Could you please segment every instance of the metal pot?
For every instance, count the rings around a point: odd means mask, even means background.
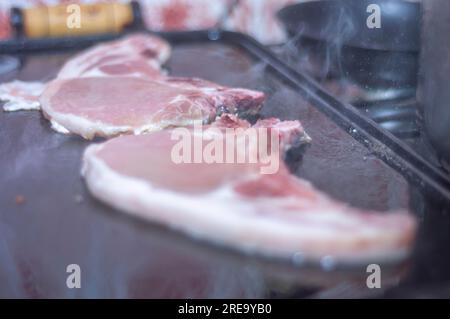
[[[329,60],[321,64],[326,65],[331,60],[330,71],[334,73],[338,70],[340,74],[368,88],[384,89],[416,87],[417,83],[419,42],[420,4],[396,0],[321,0],[291,5],[282,9],[278,14],[279,18],[285,25],[290,35],[298,40],[301,45],[305,44],[305,39],[323,43],[322,47],[327,53],[314,52],[319,56],[323,56]],[[371,28],[367,27],[368,7],[375,4],[380,7],[381,15],[381,28]]]
[[[419,78],[418,99],[421,106],[421,112],[423,116],[423,123],[428,137],[440,156],[448,162],[450,161],[450,42],[449,38],[450,30],[450,1],[446,0],[423,0],[423,4],[422,35],[421,40],[422,42],[420,64],[421,68]]]

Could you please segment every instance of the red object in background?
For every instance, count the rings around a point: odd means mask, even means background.
[[[146,25],[149,29],[156,30],[189,30],[210,28],[216,25],[226,11],[227,5],[231,0],[217,0],[213,1],[207,0],[139,0]],[[92,1],[82,0],[61,0],[57,1],[47,0],[19,0],[8,3],[0,3],[0,40],[11,37],[11,29],[9,23],[9,11],[12,6],[21,8],[26,7],[44,5],[53,5],[57,3],[72,3],[76,2],[81,3],[92,3]],[[95,2],[114,2],[114,0],[98,0]],[[127,1],[118,1],[121,2],[129,2]]]
[[[267,44],[280,43],[286,40],[285,32],[275,15],[277,11],[286,5],[305,0],[239,0],[227,18],[223,19],[235,0],[139,0],[146,25],[151,30],[190,30],[210,28],[215,26],[224,21],[223,27],[228,29],[246,33],[251,35],[260,41]],[[0,3],[0,40],[11,36],[8,13],[10,6],[25,7],[36,5],[48,5],[58,3],[89,2],[93,1],[82,0],[15,0],[8,3]],[[97,0],[97,2],[111,2],[115,0]]]
[[[160,1],[144,0],[140,0],[145,21],[148,28],[155,30],[189,30],[210,28],[216,25],[225,13],[230,0],[217,0],[213,1],[209,0],[166,0]]]
[[[10,37],[11,35],[11,30],[9,22],[9,17],[7,13],[3,11],[0,11],[0,39],[6,39]]]

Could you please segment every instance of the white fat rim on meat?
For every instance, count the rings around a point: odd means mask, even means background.
[[[54,112],[50,107],[45,110],[46,117],[50,118],[51,126],[57,132],[65,134],[72,133],[80,135],[86,139],[92,139],[96,136],[109,137],[127,133],[131,133],[135,135],[158,131],[173,125],[173,123],[169,121],[159,121],[158,124],[150,123],[135,127],[123,125],[124,126],[108,124],[103,122],[93,121],[87,119],[79,116],[67,113],[67,114],[56,112]],[[187,121],[176,122],[178,126],[185,126],[194,125],[196,122],[201,123],[202,121],[185,120]]]
[[[84,117],[68,113],[63,113],[55,111],[52,107],[47,95],[45,93],[40,97],[41,105],[41,109],[45,116],[51,121],[52,127],[55,131],[65,134],[69,132],[77,134],[86,139],[92,139],[96,136],[109,137],[121,134],[128,133],[139,135],[144,133],[155,132],[174,125],[179,126],[188,126],[203,123],[203,119],[187,119],[183,120],[177,119],[176,124],[172,121],[160,120],[156,123],[150,119],[149,122],[139,126],[123,125],[116,125],[103,122],[90,120]],[[56,92],[59,87],[60,83],[55,86],[50,89]],[[53,94],[49,94],[51,98]]]
[[[167,225],[197,238],[206,239],[220,245],[224,245],[253,254],[265,255],[271,257],[292,258],[304,249],[305,241],[315,238],[324,238],[331,243],[344,246],[353,241],[352,233],[336,238],[335,234],[318,233],[318,229],[309,230],[308,226],[304,227],[259,216],[255,216],[255,202],[244,199],[234,192],[230,183],[213,192],[201,195],[184,194],[153,186],[147,181],[117,173],[109,167],[104,161],[97,157],[95,153],[102,149],[102,144],[96,144],[88,147],[84,154],[81,174],[83,175],[90,191],[95,197],[116,208],[145,219]],[[381,246],[378,250],[372,249],[354,252],[351,248],[346,252],[332,255],[334,261],[346,265],[364,264],[370,261],[375,261],[379,263],[396,263],[406,258],[409,254],[409,247],[398,248],[386,247]],[[319,262],[325,255],[321,252],[316,254],[307,252],[304,259],[311,262]],[[265,205],[264,199],[258,198],[257,202],[261,207]],[[275,243],[272,239],[281,240],[283,244]],[[282,201],[287,202],[285,197]]]
[[[80,74],[77,74],[79,66],[68,65],[61,70],[57,77],[59,79],[81,78],[90,77],[111,77],[112,75],[105,73],[96,68],[92,70],[84,72]],[[159,63],[155,60],[150,60],[145,62],[150,65],[160,72],[161,76],[168,74],[167,70],[163,69]],[[142,77],[146,78],[147,77],[140,72],[135,72],[133,73],[128,73],[124,75],[119,74],[117,75],[113,75],[115,77]],[[68,63],[71,63],[70,59]]]
[[[3,106],[3,110],[7,112],[23,111],[36,110],[40,110],[40,103],[36,101],[37,102],[24,101],[23,99],[19,98],[15,98],[11,96],[11,98],[6,98],[5,99],[3,95],[0,95],[0,100],[3,101],[7,101]]]
[[[38,82],[26,82],[15,80],[14,81],[6,83],[0,85],[0,101],[5,102],[3,106],[3,110],[9,112],[25,110],[40,110],[40,105],[39,101],[31,101],[27,99],[20,95],[16,94],[11,90],[15,88],[21,90],[31,95],[38,97],[42,93],[45,88],[46,83]]]
[[[129,126],[119,126],[109,125],[104,123],[91,121],[85,118],[70,114],[64,114],[46,110],[45,113],[47,117],[51,119],[52,128],[56,131],[64,134],[73,133],[81,135],[84,139],[92,139],[97,135],[106,137],[110,136],[114,136],[123,133],[129,132],[134,130]]]
[[[62,134],[70,134],[70,131],[61,125],[56,122],[52,120],[50,120],[51,126],[51,128],[57,132],[61,133]]]
[[[91,139],[98,135],[106,137],[113,136],[123,133],[131,132],[142,133],[145,129],[150,130],[155,130],[157,129],[154,124],[150,124],[145,127],[135,127],[122,125],[114,125],[96,121],[92,121],[83,117],[67,113],[56,112],[50,105],[52,104],[46,99],[45,94],[41,98],[42,106],[42,110],[47,118],[49,118],[52,124],[52,128],[61,133],[66,134],[69,132],[78,134],[87,139]]]

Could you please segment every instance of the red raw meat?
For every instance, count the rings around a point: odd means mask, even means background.
[[[60,71],[56,79],[46,85],[37,83],[13,82],[0,86],[0,99],[8,101],[3,108],[9,111],[41,108],[45,116],[50,120],[54,129],[62,133],[75,133],[89,139],[95,136],[111,136],[123,133],[139,134],[143,132],[158,130],[171,126],[184,126],[196,123],[209,123],[222,113],[256,113],[264,100],[264,93],[238,88],[228,88],[202,79],[171,77],[163,75],[161,66],[170,56],[170,47],[167,42],[155,36],[138,34],[120,40],[98,45],[79,54],[67,62]]]
[[[6,111],[29,110],[39,110],[40,108],[39,97],[42,93],[45,88],[45,84],[41,82],[25,82],[17,80],[11,82],[2,84],[0,86],[0,101],[5,101],[3,108]]]
[[[208,123],[214,120],[216,116],[224,112],[237,113],[256,113],[264,100],[264,93],[244,89],[223,87],[200,79],[167,77],[159,79],[136,78],[130,77],[101,77],[99,78],[79,78],[63,80],[56,80],[50,83],[40,97],[41,108],[46,117],[50,119],[54,128],[63,133],[73,132],[89,139],[97,135],[102,136],[111,136],[123,133],[139,133],[158,130],[172,126],[184,126],[199,123]]]
[[[58,78],[92,77],[109,76],[126,76],[149,77],[156,77],[162,75],[161,65],[167,61],[170,56],[171,49],[169,44],[161,38],[149,35],[138,34],[126,37],[126,38],[98,45],[79,54],[67,62],[62,68],[58,74]]]
[[[91,193],[104,202],[116,208],[137,216],[174,228],[192,236],[244,251],[265,255],[317,261],[324,257],[334,261],[347,263],[399,261],[409,254],[415,231],[415,219],[405,212],[380,214],[356,209],[332,199],[316,189],[308,182],[290,174],[282,162],[275,174],[261,174],[261,163],[176,163],[173,159],[173,150],[178,141],[173,140],[173,130],[165,130],[145,135],[116,137],[106,142],[88,147],[84,155],[82,172]],[[278,131],[283,153],[292,145],[298,145],[308,140],[298,121],[284,122],[269,119],[259,122],[257,127]],[[249,123],[224,114],[219,120],[203,129],[214,127],[223,132],[226,127],[249,128]],[[213,133],[199,135],[191,129],[195,142],[210,140]],[[235,152],[249,152],[239,147],[234,147]]]

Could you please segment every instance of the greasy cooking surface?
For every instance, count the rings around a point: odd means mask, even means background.
[[[317,276],[327,283],[347,283],[340,278],[321,271],[312,275],[305,270],[292,269],[285,265],[274,265],[196,242],[157,226],[139,221],[116,212],[93,199],[87,192],[79,173],[82,152],[89,143],[79,137],[61,135],[51,130],[48,122],[37,112],[0,113],[0,184],[3,188],[0,195],[0,296],[39,297],[257,297],[276,295],[300,295],[315,291],[306,289]],[[298,169],[298,174],[310,180],[319,188],[340,199],[360,207],[383,210],[408,207],[409,187],[403,178],[376,158],[317,110],[303,102],[301,97],[265,70],[264,65],[255,63],[240,51],[217,44],[207,45],[177,46],[169,63],[170,72],[175,75],[202,77],[222,84],[261,90],[269,95],[262,112],[263,116],[277,116],[283,119],[300,119],[313,141]],[[24,80],[49,79],[69,54],[28,57],[17,77]],[[72,290],[66,288],[66,266],[73,263],[79,264],[82,270],[82,289]],[[351,274],[364,277],[358,283],[365,283],[365,269],[357,269]],[[293,274],[287,280],[288,271],[279,267],[288,267]]]

